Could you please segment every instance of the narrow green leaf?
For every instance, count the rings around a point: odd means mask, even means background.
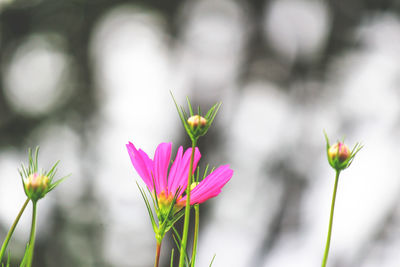
[[[211,125],[211,124],[215,118],[218,112],[220,107],[222,104],[223,103],[219,102],[216,107],[215,110],[213,110],[212,114],[209,120],[209,125]]]
[[[209,166],[209,164],[207,164],[204,172],[202,180],[204,180],[207,175],[208,170]]]
[[[197,167],[196,176],[196,183],[198,183],[200,174],[200,169],[201,168]]]
[[[180,251],[180,249],[182,241],[175,227],[172,227],[172,228],[174,232],[173,238],[176,245],[179,251]],[[185,262],[186,266],[190,266],[190,263],[188,258],[188,254],[186,250],[183,252],[185,253],[184,258],[185,256]]]
[[[327,149],[331,148],[330,147],[329,139],[325,130],[323,132],[324,134],[327,146]]]
[[[156,203],[156,200],[153,195],[153,194],[147,186],[146,187],[146,188],[150,196],[153,203],[153,207],[155,207],[156,211],[159,210],[158,204],[158,200]]]
[[[184,121],[186,125],[187,120],[189,117],[184,108],[181,106],[180,108],[183,116],[184,117]]]
[[[193,111],[192,106],[188,97],[186,97],[187,99],[188,106],[190,114],[190,116],[193,116],[194,115]]]
[[[155,221],[154,216],[152,211],[148,200],[146,196],[144,191],[142,189],[137,182],[136,183],[141,194],[145,203],[153,228],[154,232],[156,233],[158,229]]]
[[[179,106],[178,105],[174,97],[174,96],[170,90],[171,97],[172,97],[176,107],[178,113],[181,119],[183,125],[185,126],[186,120],[184,116],[184,115],[181,110],[183,110],[183,108]]]
[[[27,244],[25,251],[24,256],[21,262],[20,267],[24,267],[26,266],[29,252],[29,244]]]
[[[48,190],[47,193],[51,191],[63,181],[67,178],[71,176],[72,175],[69,175],[65,176],[61,178],[55,182],[50,185]]]
[[[173,267],[174,251],[174,249],[172,249],[171,254],[170,267]]]
[[[211,117],[212,115],[213,114],[217,112],[216,110],[217,110],[222,103],[223,102],[218,102],[212,106],[208,111],[205,116],[207,119]]]
[[[53,178],[57,170],[56,168],[60,161],[58,160],[53,166],[47,174],[45,174],[50,180],[50,182]]]
[[[214,254],[214,255],[209,266],[210,267],[211,267],[213,263],[216,256],[216,254]]]
[[[154,194],[155,201],[152,201],[155,203],[155,207],[157,208],[158,211],[160,209],[159,206],[158,202],[159,204],[156,188],[155,181],[153,173],[151,173],[152,178],[153,182],[153,186]],[[153,195],[152,196],[153,198]]]
[[[9,267],[10,266],[11,258],[11,254],[9,251],[7,261],[7,265],[5,266]]]
[[[34,168],[34,172],[37,173],[38,171],[38,160],[39,146],[37,146],[35,152],[35,159]]]
[[[32,156],[32,152],[30,147],[28,150],[28,162],[29,160],[28,168],[28,172],[31,173],[33,171],[32,166],[32,161],[33,163]]]

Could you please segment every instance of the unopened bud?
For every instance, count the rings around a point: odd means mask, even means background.
[[[349,158],[351,153],[350,152],[349,147],[344,144],[340,142],[338,142],[330,147],[328,151],[328,155],[331,160],[333,160],[337,158],[339,161],[341,163],[345,161]]]
[[[207,123],[207,120],[203,117],[199,115],[196,115],[189,117],[187,121],[190,126],[194,128],[200,126],[200,127],[204,127]]]
[[[48,177],[44,175],[36,173],[31,173],[24,181],[26,192],[28,196],[29,197],[34,200],[37,200],[41,198],[46,194],[49,184],[50,181]]]

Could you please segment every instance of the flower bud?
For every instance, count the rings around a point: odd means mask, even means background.
[[[345,144],[341,142],[337,142],[337,143],[331,146],[327,135],[325,132],[326,145],[326,149],[328,161],[331,166],[338,172],[345,169],[349,167],[353,161],[356,154],[361,150],[363,146],[359,143],[356,143],[356,144],[350,152],[350,149]]]
[[[207,120],[203,117],[199,115],[195,115],[190,117],[189,117],[187,121],[189,125],[193,128],[195,128],[199,126],[202,127],[206,126],[207,122]]]
[[[341,163],[345,161],[349,158],[351,153],[350,152],[349,147],[344,144],[340,142],[338,142],[330,147],[328,151],[328,155],[329,157],[332,161],[337,158],[339,162],[340,163]]]
[[[45,175],[36,173],[32,173],[26,178],[24,180],[25,191],[28,197],[33,200],[37,200],[43,197],[47,192],[48,187],[50,182],[49,178]]]

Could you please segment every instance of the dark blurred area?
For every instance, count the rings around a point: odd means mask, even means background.
[[[41,146],[40,161],[44,169],[60,159],[59,175],[73,174],[39,203],[37,244],[33,266],[119,266],[152,266],[155,247],[154,235],[135,181],[140,179],[131,165],[125,145],[129,140],[152,156],[158,143],[174,141],[174,154],[180,145],[189,146],[170,94],[170,90],[183,106],[186,96],[205,110],[218,101],[224,102],[212,129],[199,143],[203,167],[207,163],[217,166],[229,163],[236,173],[221,194],[201,206],[201,218],[198,266],[207,266],[216,253],[215,266],[311,267],[320,265],[328,224],[329,206],[334,175],[326,160],[323,130],[333,139],[345,137],[350,146],[360,140],[365,146],[350,169],[344,172],[339,189],[329,265],[339,267],[398,267],[398,249],[400,245],[400,167],[397,160],[400,147],[398,143],[400,106],[400,0],[347,0],[333,1],[299,0],[254,1],[202,0],[195,1],[47,0],[0,0],[0,241],[4,238],[25,198],[17,169],[26,160],[28,147]],[[28,211],[24,216],[11,243],[12,266],[18,265],[28,239],[30,215]],[[169,266],[170,251],[175,246],[169,237],[162,251],[163,266]]]

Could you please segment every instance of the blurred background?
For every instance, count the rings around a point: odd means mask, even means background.
[[[116,0],[0,0],[0,237],[2,241],[25,199],[17,168],[27,161],[27,148],[39,145],[41,149],[39,163],[44,169],[60,159],[59,177],[71,173],[70,177],[38,204],[38,232],[34,266],[144,267],[154,265],[155,240],[146,209],[135,182],[143,184],[131,164],[125,145],[129,140],[152,156],[158,143],[173,141],[173,156],[180,145],[190,146],[169,92],[183,105],[187,96],[204,110],[220,100],[223,104],[212,128],[199,144],[202,155],[202,166],[209,162],[213,167],[229,163],[236,173],[219,196],[201,205],[200,235],[197,266],[208,266],[215,253],[214,266],[299,267],[320,266],[325,244],[335,172],[327,164],[323,129],[333,142],[344,137],[349,147],[360,141],[365,145],[350,168],[342,173],[338,190],[329,263],[333,267],[399,267],[400,231],[400,166],[398,162],[400,125],[400,2],[396,0],[255,0],[251,1],[205,0],[136,1]],[[11,241],[13,266],[17,266],[29,236],[31,207],[29,205]],[[173,241],[167,235],[162,254],[162,266],[168,266]]]

